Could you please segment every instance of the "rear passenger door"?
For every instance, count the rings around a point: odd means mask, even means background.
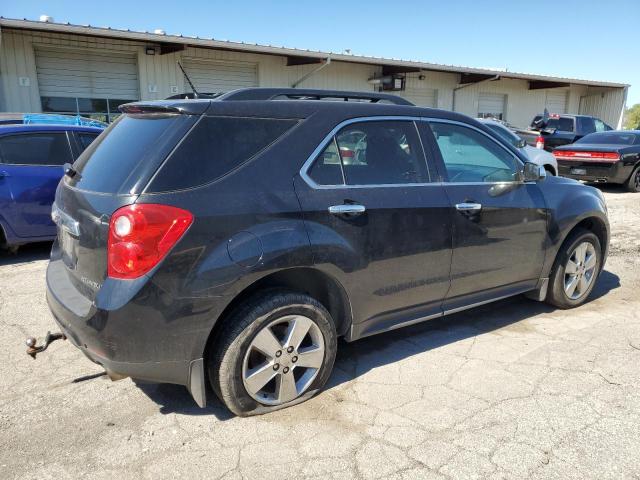
[[[452,204],[453,230],[453,255],[451,271],[451,287],[443,308],[450,311],[473,304],[535,288],[544,262],[547,236],[547,213],[545,201],[537,183],[523,183],[519,170],[523,167],[513,152],[480,129],[465,123],[433,120],[428,122],[432,131],[425,138],[425,143],[434,145],[439,168],[443,177],[446,193]]]
[[[18,237],[26,238],[55,236],[56,230],[51,218],[51,209],[57,185],[63,174],[63,164],[73,162],[70,144],[66,132],[62,131],[22,133],[3,135],[0,139],[0,158],[3,186],[9,190],[9,199],[3,207],[2,214],[11,228]]]
[[[435,182],[435,171],[428,168],[415,121],[407,118],[370,119],[345,121],[318,147],[294,182],[301,203],[314,254],[315,265],[340,281],[349,294],[354,318],[354,336],[360,336],[439,313],[442,301],[449,287],[449,273],[451,257],[451,222],[448,202],[442,186]]]

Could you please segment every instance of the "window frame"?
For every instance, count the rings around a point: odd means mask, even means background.
[[[65,136],[67,145],[72,163],[77,158],[75,152],[72,141],[69,135],[69,130],[40,130],[38,131],[32,131],[12,132],[1,136],[2,138],[19,136],[24,135],[54,134],[62,134]],[[52,167],[63,168],[64,164],[33,164],[11,163],[7,163],[0,155],[0,165],[34,167]]]
[[[373,117],[362,117],[352,118],[341,122],[328,133],[313,151],[300,169],[300,176],[311,188],[319,190],[360,188],[407,187],[417,187],[451,185],[480,185],[503,184],[524,184],[522,177],[522,171],[526,162],[530,163],[515,147],[507,146],[490,134],[475,126],[466,122],[433,117],[395,116],[377,116]],[[307,174],[311,167],[331,141],[334,141],[335,136],[342,128],[351,124],[366,121],[412,121],[417,129],[430,182],[426,183],[416,183],[361,185],[350,185],[346,184],[326,185],[318,184]],[[435,122],[453,124],[472,129],[480,133],[511,155],[517,160],[518,178],[511,181],[477,182],[450,182],[442,157],[430,124]]]
[[[424,143],[423,135],[420,126],[424,119],[423,117],[407,116],[388,116],[358,117],[345,120],[337,124],[323,139],[314,150],[300,169],[300,175],[303,179],[311,188],[320,190],[335,189],[387,188],[431,186],[437,184],[437,178],[435,165],[427,159],[427,154],[431,149],[427,149]],[[369,184],[347,184],[342,163],[342,157],[340,165],[343,182],[342,184],[323,185],[316,182],[310,177],[308,173],[314,163],[318,160],[320,156],[331,142],[335,142],[339,154],[339,149],[336,138],[337,134],[344,128],[355,123],[373,122],[375,121],[402,121],[412,123],[418,137],[420,145],[425,169],[429,178],[429,182],[409,183]]]

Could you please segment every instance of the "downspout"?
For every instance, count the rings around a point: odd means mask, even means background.
[[[454,88],[453,91],[452,107],[452,111],[456,111],[456,92],[459,90],[466,88],[470,86],[476,85],[487,82],[492,81],[500,80],[501,76],[500,75],[496,75],[493,77],[482,80],[481,81],[472,83],[464,84]]]
[[[624,113],[625,113],[626,104],[628,92],[628,86],[625,86],[624,89],[623,96],[623,100],[620,114],[619,119],[617,125],[617,129],[620,130],[623,128]]]
[[[301,77],[301,78],[296,81],[292,83],[291,87],[296,88],[297,86],[308,78],[317,73],[329,65],[330,65],[331,61],[331,57],[329,55],[323,62],[322,64],[317,67]]]

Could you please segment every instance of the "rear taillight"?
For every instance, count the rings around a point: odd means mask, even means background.
[[[559,150],[555,150],[551,153],[558,159],[582,161],[593,161],[600,162],[604,161],[609,162],[615,162],[620,159],[620,155],[616,152],[581,151]]]
[[[191,224],[194,216],[189,212],[172,206],[153,204],[136,204],[120,208],[112,215],[109,227],[108,254],[108,276],[113,278],[130,279],[142,276],[158,264],[182,236]]]
[[[540,149],[544,149],[545,145],[545,141],[543,136],[539,135],[536,139],[536,148]]]

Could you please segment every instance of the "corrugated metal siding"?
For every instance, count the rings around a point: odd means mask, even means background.
[[[198,91],[212,93],[225,92],[239,88],[254,87],[259,85],[257,64],[250,62],[238,62],[190,58],[183,58],[182,64],[190,79]]]
[[[65,34],[5,29],[1,31],[0,68],[1,108],[6,111],[40,111],[40,96],[34,50],[56,47],[67,47],[132,54],[137,57],[139,97],[144,100],[162,99],[174,93],[172,87],[179,92],[190,91],[176,62],[186,57],[234,62],[247,62],[256,64],[259,86],[289,86],[318,65],[306,65],[286,67],[286,57],[190,47],[183,51],[164,55],[146,55],[144,42]],[[528,125],[535,114],[542,112],[546,101],[547,90],[529,90],[527,80],[504,79],[470,86],[456,92],[456,109],[471,116],[477,116],[479,92],[507,95],[506,120],[518,126]],[[311,88],[376,91],[367,80],[382,73],[380,66],[333,61],[330,65],[301,83],[300,87]],[[434,90],[438,91],[435,100],[438,108],[452,109],[454,90],[459,81],[459,74],[433,71],[406,74],[408,90],[402,95],[412,95],[414,89],[421,95]],[[586,101],[584,108],[602,113],[600,117],[613,125],[622,107],[623,89],[609,89],[601,101],[594,98]],[[581,97],[596,95],[584,86],[572,85],[567,91],[567,112],[578,113]],[[31,83],[29,87],[18,87],[18,77],[28,77]]]
[[[477,116],[485,116],[489,115],[506,120],[505,112],[505,108],[507,101],[507,96],[503,94],[480,92],[478,98],[478,109]]]
[[[589,88],[586,95],[580,98],[579,114],[591,115],[599,118],[614,128],[617,128],[624,99],[624,90],[611,90],[607,91]]]
[[[438,107],[438,90],[426,81],[426,76],[422,75],[422,80],[419,75],[410,74],[406,75],[405,84],[405,90],[401,92],[395,92],[399,95],[419,106],[434,108]]]
[[[549,89],[546,93],[545,107],[547,108],[550,113],[567,113],[567,98],[568,94],[567,90],[563,90]]]
[[[79,49],[61,48],[35,48],[35,57],[37,76],[41,96],[83,97],[92,98],[110,98],[135,100],[139,99],[137,58],[134,53],[124,53],[105,50],[96,51]]]

